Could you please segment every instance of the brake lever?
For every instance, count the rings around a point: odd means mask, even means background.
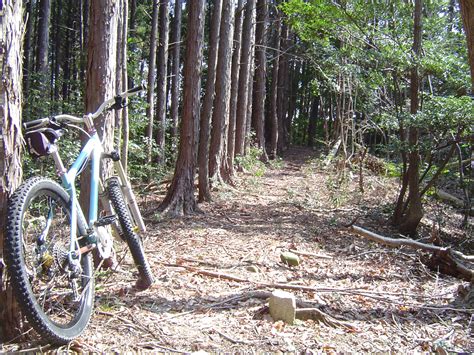
[[[109,111],[114,110],[118,110],[123,108],[126,107],[126,99],[119,95],[118,95],[114,97],[114,99],[115,101],[113,105],[112,104],[108,110]]]

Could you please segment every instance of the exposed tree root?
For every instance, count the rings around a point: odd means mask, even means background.
[[[357,330],[355,326],[345,321],[338,320],[316,308],[299,308],[301,309],[296,309],[296,313],[295,318],[302,320],[311,320],[316,321],[330,327],[337,328],[341,327],[351,331]]]

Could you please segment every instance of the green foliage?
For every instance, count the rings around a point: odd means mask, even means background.
[[[265,164],[261,161],[262,153],[262,149],[252,146],[251,146],[247,155],[241,156],[236,156],[236,164],[252,174],[256,177],[261,177],[265,174],[266,168]]]

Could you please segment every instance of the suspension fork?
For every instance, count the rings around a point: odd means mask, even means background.
[[[120,160],[114,162],[115,168],[118,174],[121,183],[121,187],[128,207],[134,221],[138,228],[141,232],[145,232],[146,228],[142,217],[138,207],[137,201],[125,172]]]
[[[114,167],[117,174],[120,182],[120,186],[123,193],[126,204],[127,207],[135,224],[138,228],[140,232],[145,232],[146,228],[138,206],[137,202],[126,173],[121,162],[120,157],[117,151],[114,151],[109,154],[104,154],[103,157],[112,159],[114,163]],[[108,202],[104,204],[110,204]]]

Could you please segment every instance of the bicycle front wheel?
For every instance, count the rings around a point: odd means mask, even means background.
[[[60,185],[46,178],[32,178],[20,186],[12,196],[8,205],[7,225],[5,241],[5,254],[12,285],[22,311],[33,328],[44,338],[54,343],[66,343],[80,335],[88,324],[92,313],[94,292],[93,270],[89,254],[83,254],[78,261],[72,264],[69,257],[71,220],[70,196]]]
[[[132,220],[124,199],[118,178],[113,177],[108,180],[108,187],[109,197],[113,208],[119,220],[122,237],[126,242],[131,252],[134,261],[138,269],[139,277],[136,283],[136,287],[140,289],[146,289],[150,287],[154,281],[151,269],[145,255],[140,237],[134,232]]]

